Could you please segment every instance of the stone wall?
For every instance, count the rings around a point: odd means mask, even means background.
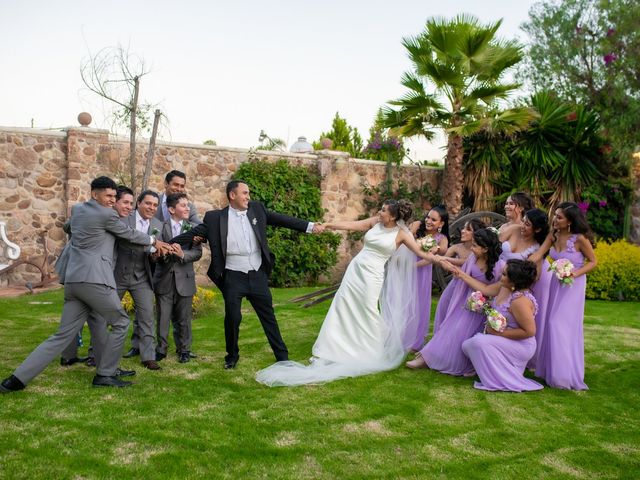
[[[46,240],[49,253],[46,264],[52,266],[67,240],[61,228],[73,204],[88,199],[90,181],[98,175],[109,175],[121,184],[128,176],[129,145],[127,140],[110,136],[107,131],[73,126],[62,132],[0,127],[0,220],[7,222],[9,239],[22,247],[21,259],[42,259],[44,248],[41,236]],[[385,163],[349,158],[347,153],[323,150],[309,154],[259,151],[213,146],[158,142],[149,187],[162,191],[165,172],[174,169],[183,170],[187,176],[187,190],[201,215],[208,210],[226,206],[224,187],[239,165],[251,157],[271,161],[286,158],[290,163],[316,169],[321,175],[322,204],[326,210],[325,221],[357,219],[364,211],[364,185],[376,186],[385,180]],[[441,176],[439,169],[401,165],[394,174],[411,188],[418,188],[421,182],[428,183],[433,191],[438,190]],[[24,285],[26,281],[37,282],[41,278],[35,269],[27,265],[8,275],[0,275],[0,285]],[[339,248],[339,262],[328,280],[332,281],[340,278],[347,263],[360,246],[345,239]],[[141,179],[147,144],[137,145],[138,174]],[[208,258],[208,250],[197,266],[200,281],[204,284]],[[0,263],[12,263],[6,259],[0,245]]]

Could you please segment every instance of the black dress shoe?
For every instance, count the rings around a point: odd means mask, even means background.
[[[238,362],[238,360],[228,360],[230,361],[225,361],[224,365],[224,369],[234,369],[236,366]]]
[[[63,366],[69,366],[73,365],[77,363],[83,363],[87,361],[89,357],[72,357],[74,358],[67,359],[61,358],[60,361],[60,365]]]
[[[191,357],[189,354],[189,352],[179,353],[179,360],[178,358],[179,363],[186,363],[190,362],[191,358]]]
[[[96,361],[94,357],[88,357],[85,363],[88,367],[95,367],[96,365]]]
[[[122,377],[134,376],[136,373],[136,371],[134,370],[124,370],[120,368],[117,368],[116,371],[115,376]]]
[[[132,348],[122,356],[125,358],[130,358],[136,356],[137,356],[140,354],[140,350],[137,348]]]
[[[126,381],[121,380],[115,376],[106,376],[96,375],[93,379],[92,384],[96,387],[125,387],[129,386],[133,384],[132,382]]]
[[[8,393],[21,390],[25,388],[25,386],[18,378],[13,375],[4,379],[0,384],[0,393]]]
[[[193,359],[198,358],[198,355],[192,352],[188,352],[190,357],[191,358]],[[180,356],[180,352],[178,351],[176,351],[176,353],[179,357]]]
[[[166,358],[166,354],[161,353],[157,352],[156,353],[156,362],[162,361],[162,360]]]

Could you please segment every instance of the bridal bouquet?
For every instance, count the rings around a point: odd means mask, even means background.
[[[484,313],[485,309],[489,308],[489,302],[487,298],[479,291],[475,291],[468,296],[466,303],[466,308],[470,311],[476,313]]]
[[[431,235],[425,235],[427,236],[421,238],[417,240],[423,251],[428,252],[433,248],[439,245],[435,238]]]
[[[488,307],[490,308],[486,308],[485,313],[487,317],[487,324],[494,330],[498,332],[502,332],[506,329],[507,321],[505,317],[499,312],[496,309]]]
[[[552,263],[549,267],[547,271],[552,271],[560,282],[562,286],[571,286],[575,279],[571,276],[574,266],[569,260],[564,258],[560,258]]]

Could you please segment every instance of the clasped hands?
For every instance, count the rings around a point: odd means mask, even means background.
[[[313,228],[312,231],[313,234],[318,234],[323,233],[326,227],[324,224],[319,223],[315,223]]]
[[[156,252],[153,254],[156,258],[161,257],[165,257],[168,255],[175,255],[181,258],[184,257],[184,253],[180,245],[176,243],[170,244],[156,239],[154,246],[156,248]]]

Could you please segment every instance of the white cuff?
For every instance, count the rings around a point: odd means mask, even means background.
[[[315,225],[315,223],[313,222],[309,222],[307,227],[306,232],[308,234],[313,233],[313,229]]]

